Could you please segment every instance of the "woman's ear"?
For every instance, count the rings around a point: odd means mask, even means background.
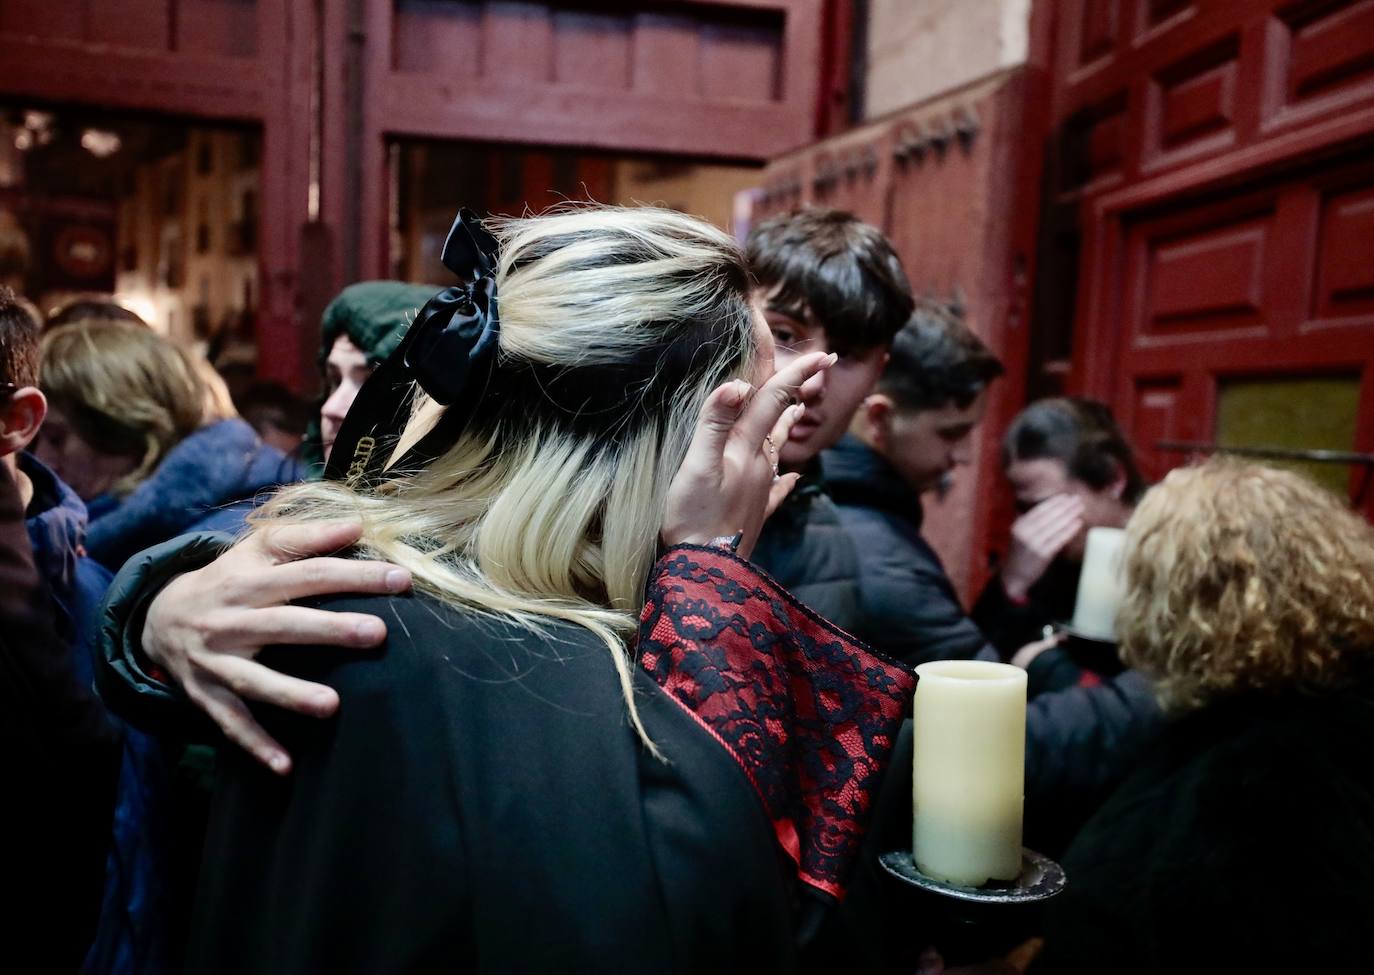
[[[47,414],[47,404],[43,393],[36,387],[27,386],[17,389],[0,407],[0,456],[8,456],[26,448],[35,437]]]

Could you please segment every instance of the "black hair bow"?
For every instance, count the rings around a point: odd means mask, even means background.
[[[437,402],[451,408],[486,382],[495,363],[500,328],[495,278],[499,262],[499,243],[470,210],[463,208],[451,228],[442,253],[442,263],[463,281],[435,295],[424,305],[394,352],[380,365],[361,388],[342,425],[326,466],[325,478],[355,484],[379,473],[391,440],[398,436],[410,414],[405,405],[412,381]],[[461,433],[461,418],[446,417],[394,466],[404,470],[440,453]]]

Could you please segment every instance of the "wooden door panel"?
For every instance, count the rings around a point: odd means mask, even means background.
[[[1274,228],[1273,210],[1224,219],[1205,219],[1186,231],[1157,236],[1147,226],[1138,231],[1139,243],[1133,249],[1132,272],[1137,281],[1141,312],[1135,333],[1137,345],[1155,345],[1187,339],[1224,340],[1224,332],[1239,330],[1250,336],[1264,333],[1266,249]]]
[[[584,10],[567,10],[554,12],[552,33],[555,40],[551,79],[557,84],[624,91],[630,90],[633,83],[631,48],[635,34],[630,15]]]
[[[1237,141],[1236,123],[1239,105],[1238,85],[1240,40],[1238,35],[1232,35],[1200,52],[1193,52],[1157,73],[1150,83],[1144,147],[1146,165],[1167,165],[1180,159],[1232,145]]]
[[[258,30],[258,13],[256,0],[176,0],[175,32],[174,39],[175,51],[244,59],[257,58],[259,45]]]
[[[1321,209],[1315,296],[1312,318],[1316,320],[1353,318],[1374,321],[1374,256],[1370,253],[1374,244],[1374,184],[1325,196]]]
[[[1357,383],[1361,405],[1353,439],[1356,450],[1374,451],[1374,131],[1374,0],[1040,0],[1055,8],[1050,154],[1042,213],[1076,213],[1076,240],[1082,241],[1068,391],[1101,397],[1115,407],[1155,476],[1187,456],[1154,451],[1159,440],[1210,441],[1215,435],[1220,389],[1230,389],[1230,404],[1280,388],[1297,401],[1320,387],[1302,377],[1343,376],[1347,410]],[[1036,282],[1040,291],[1071,289],[1076,277],[1051,261],[1041,267],[1058,279]],[[1036,367],[1049,377],[1058,364],[1047,353]],[[1358,501],[1374,513],[1374,490]]]
[[[1120,34],[1121,0],[1084,0],[1079,9],[1078,65],[1082,67],[1098,62],[1112,54],[1116,47]]]
[[[1333,106],[1374,97],[1374,0],[1347,0],[1343,2],[1312,0],[1279,8],[1271,23],[1269,45],[1272,64],[1271,109],[1285,118],[1330,110]]]
[[[1121,420],[1135,449],[1136,458],[1146,479],[1153,482],[1161,479],[1176,460],[1174,456],[1159,450],[1157,446],[1160,442],[1190,440],[1190,431],[1185,429],[1184,420],[1188,413],[1184,399],[1184,389],[1181,377],[1141,381],[1137,384],[1130,410],[1124,411]]]
[[[421,74],[439,70],[441,65],[446,76],[456,82],[476,80],[482,73],[484,56],[482,8],[476,5],[437,0],[401,0],[396,4],[391,64],[394,71]]]

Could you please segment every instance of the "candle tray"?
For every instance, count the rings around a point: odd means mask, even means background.
[[[1066,885],[1066,877],[1059,863],[1032,851],[1023,848],[1021,875],[1014,881],[993,881],[981,887],[965,887],[936,880],[923,874],[917,869],[911,852],[907,850],[888,852],[879,856],[880,864],[888,874],[907,885],[928,893],[973,905],[1027,905],[1047,900],[1061,893]]]

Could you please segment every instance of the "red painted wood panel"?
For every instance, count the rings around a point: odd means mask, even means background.
[[[490,2],[485,5],[483,32],[483,76],[505,83],[548,83],[552,76],[552,27],[549,7],[546,3],[523,2]],[[444,74],[441,64],[434,73]]]
[[[0,5],[0,32],[48,40],[81,40],[84,32],[85,4],[82,0],[4,0]]]
[[[782,78],[781,74],[782,42],[781,32],[769,23],[740,23],[723,22],[703,24],[700,35],[700,90],[703,96],[710,99],[762,102],[775,102],[782,98]]]
[[[1116,45],[1119,33],[1121,0],[1082,0],[1079,6],[1080,28],[1078,51],[1078,60],[1081,65],[1087,65],[1110,54]]]
[[[1367,186],[1328,196],[1322,203],[1319,248],[1317,254],[1316,306],[1312,316],[1319,319],[1358,317],[1374,320],[1374,186]]]
[[[1160,73],[1151,93],[1153,116],[1150,120],[1147,151],[1155,157],[1191,154],[1234,142],[1237,107],[1238,39],[1233,37],[1199,55],[1191,56],[1181,63],[1170,66]]]
[[[445,78],[454,80],[475,79],[480,75],[482,62],[482,10],[479,5],[448,0],[399,0],[395,9],[392,66],[397,72],[420,73],[442,73]]]
[[[1288,66],[1288,90],[1291,101],[1301,101],[1327,94],[1337,89],[1374,84],[1374,0],[1344,3],[1307,3],[1288,10],[1284,18],[1292,34]]]
[[[553,38],[554,48],[552,78],[554,83],[621,91],[631,88],[632,20],[628,15],[576,10],[555,12],[553,16]]]
[[[1157,27],[1164,22],[1184,11],[1194,9],[1196,5],[1190,0],[1142,0],[1142,24],[1145,31]]]
[[[698,22],[689,16],[654,12],[635,16],[631,74],[633,90],[647,94],[676,95],[689,98],[701,94],[699,39]]]
[[[1186,413],[1181,377],[1162,380],[1154,379],[1140,382],[1136,387],[1132,412],[1118,417],[1127,431],[1143,475],[1151,482],[1162,478],[1177,458],[1157,450],[1155,445],[1162,441],[1188,439],[1183,427],[1183,419]]]
[[[110,4],[91,3],[86,21],[86,39],[93,43],[106,44],[164,52],[170,49],[173,8],[176,0],[126,0],[113,8]]]
[[[247,59],[256,57],[258,51],[257,8],[256,0],[173,0],[176,4],[174,47],[179,52],[206,54]]]
[[[1237,376],[1361,375],[1364,408],[1374,410],[1374,162],[1374,0],[1131,0],[1130,9],[1083,0],[1038,0],[1055,24],[1047,191],[1041,211],[1066,215],[1055,238],[1079,249],[1076,273],[1063,262],[1045,262],[1055,279],[1038,281],[1039,289],[1078,289],[1067,390],[1107,399],[1139,439],[1208,440],[1213,436],[1218,383]],[[1374,417],[1361,416],[1357,449],[1374,450]],[[1149,456],[1156,475],[1185,456]],[[1044,357],[1031,367],[1048,376],[1061,365]],[[1118,32],[1122,15],[1131,18],[1130,44]],[[1374,490],[1361,503],[1374,515]]]
[[[1223,328],[1251,327],[1261,324],[1265,289],[1265,248],[1272,225],[1271,219],[1262,217],[1207,227],[1177,237],[1149,243],[1141,272],[1146,277],[1142,334],[1156,340],[1185,331],[1212,331]]]

